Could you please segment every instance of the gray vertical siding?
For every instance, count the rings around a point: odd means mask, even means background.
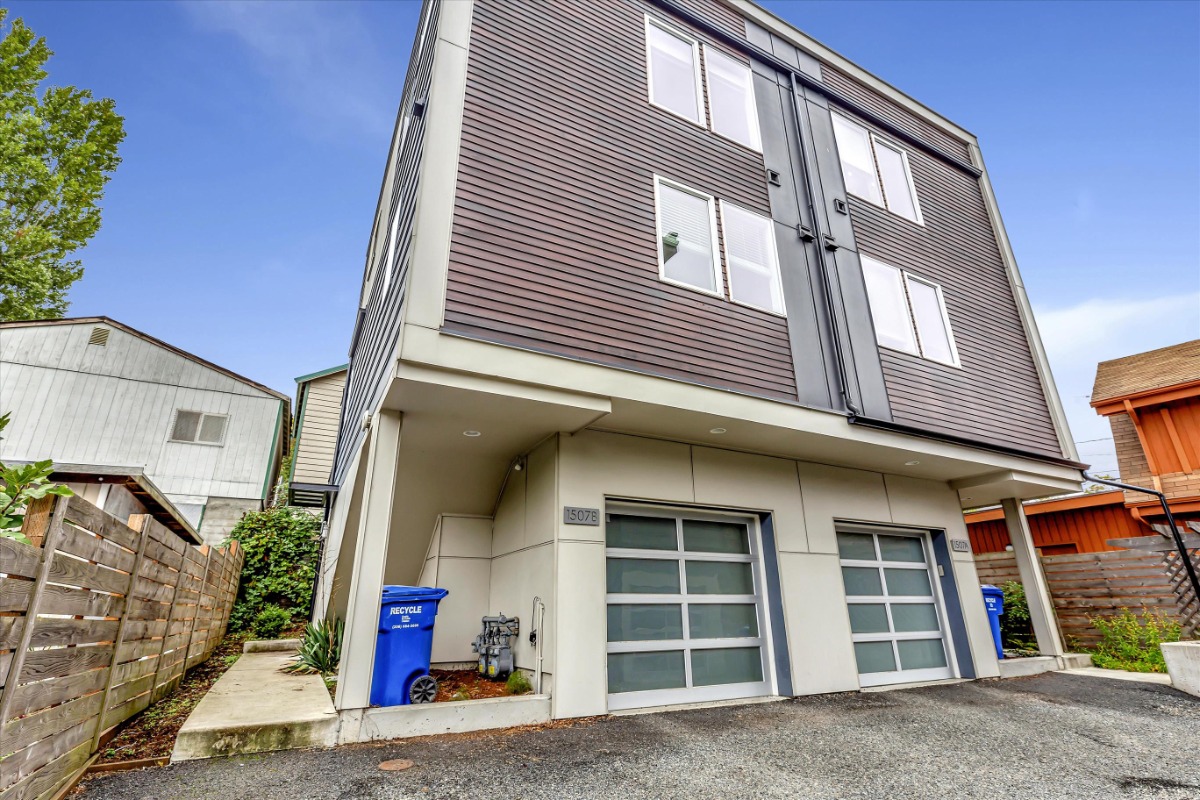
[[[412,117],[403,146],[397,151],[395,169],[389,162],[385,173],[393,177],[392,186],[385,186],[380,198],[389,213],[380,215],[379,225],[385,226],[379,236],[384,241],[367,256],[375,261],[368,265],[371,283],[352,343],[331,481],[340,484],[365,435],[362,425],[364,415],[378,408],[392,371],[391,360],[397,344],[410,264],[414,217],[426,114]],[[426,30],[426,46],[414,45],[402,98],[399,120],[411,110],[415,102],[425,97],[429,90],[441,0],[426,0],[417,35]],[[400,214],[392,264],[386,264],[393,212]],[[384,288],[383,272],[386,268],[394,270],[386,294]],[[402,125],[398,122],[395,136],[400,135]]]

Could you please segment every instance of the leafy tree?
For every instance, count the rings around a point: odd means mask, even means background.
[[[245,514],[231,532],[230,539],[237,540],[244,550],[244,560],[238,597],[231,615],[231,630],[241,630],[251,626],[258,615],[268,606],[277,606],[285,610],[293,619],[306,613],[310,601],[319,545],[320,520],[312,514],[290,507],[276,507]]]
[[[46,460],[23,466],[9,468],[0,462],[0,536],[13,539],[28,544],[30,540],[21,533],[21,528],[28,503],[48,495],[70,496],[74,494],[68,487],[49,483],[48,477],[54,470],[52,461]],[[4,413],[0,418],[0,434],[10,422],[10,413]]]
[[[0,237],[0,321],[60,317],[67,309],[66,291],[83,273],[81,262],[69,257],[95,235],[101,224],[100,200],[107,182],[120,161],[116,151],[124,136],[123,118],[116,113],[112,99],[94,100],[90,91],[71,86],[46,88],[39,98],[39,86],[48,74],[44,67],[52,53],[43,38],[37,36],[18,18],[5,30],[6,9],[0,8]]]

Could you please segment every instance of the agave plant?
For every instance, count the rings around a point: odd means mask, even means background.
[[[305,629],[295,662],[282,668],[287,672],[305,674],[318,673],[325,676],[336,673],[339,664],[344,625],[343,620],[327,618],[316,624],[309,623]]]

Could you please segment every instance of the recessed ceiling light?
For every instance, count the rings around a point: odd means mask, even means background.
[[[473,430],[466,430],[462,432],[464,436],[473,438],[481,436],[481,432]]]
[[[907,466],[915,466],[920,464],[920,460],[912,460],[905,462],[906,467]]]
[[[718,427],[710,429],[710,433],[715,434],[723,434],[727,432],[727,429],[722,427]]]

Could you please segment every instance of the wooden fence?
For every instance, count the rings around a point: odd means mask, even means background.
[[[228,549],[191,546],[149,516],[133,516],[127,525],[77,497],[55,499],[27,517],[25,532],[40,548],[0,537],[0,670],[0,700],[0,800],[41,800],[55,797],[89,764],[104,738],[116,725],[175,690],[187,670],[205,660],[223,636],[240,578],[243,555],[234,542]]]
[[[1041,560],[1062,633],[1068,645],[1092,646],[1098,642],[1099,633],[1090,622],[1090,618],[1116,616],[1122,610],[1160,612],[1169,618],[1184,623],[1183,609],[1170,577],[1163,553],[1140,551],[1104,552],[1042,556]],[[1009,552],[976,554],[975,563],[981,583],[999,585],[1007,581],[1021,582],[1014,556]]]

